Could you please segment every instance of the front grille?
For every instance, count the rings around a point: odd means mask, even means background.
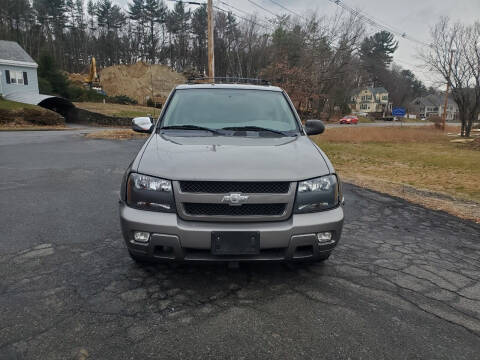
[[[277,216],[282,215],[285,211],[287,204],[278,203],[268,204],[244,204],[240,206],[231,206],[227,204],[207,203],[183,203],[186,214],[194,216]]]
[[[290,185],[290,182],[228,182],[206,181],[180,181],[180,187],[182,192],[193,193],[236,193],[234,192],[243,193],[274,193],[278,194],[283,193],[288,193]]]

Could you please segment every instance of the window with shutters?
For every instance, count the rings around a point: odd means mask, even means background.
[[[8,84],[23,85],[28,85],[28,77],[27,72],[6,70],[5,72],[7,85]]]

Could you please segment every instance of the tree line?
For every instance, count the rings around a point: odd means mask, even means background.
[[[411,71],[392,65],[392,57],[398,45],[392,34],[384,31],[368,35],[361,18],[351,13],[338,13],[331,17],[313,14],[308,17],[294,17],[285,15],[263,20],[255,16],[240,19],[233,13],[216,7],[214,32],[215,42],[215,76],[250,77],[264,77],[288,90],[298,109],[309,113],[330,115],[335,111],[347,112],[352,90],[364,86],[383,86],[387,88],[395,105],[405,105],[415,97],[429,92]],[[140,62],[168,64],[176,71],[203,74],[207,72],[207,6],[190,7],[179,1],[170,9],[163,0],[129,0],[125,9],[109,0],[0,0],[0,38],[19,42],[31,56],[38,60],[44,52],[52,55],[57,67],[68,72],[84,72],[93,55],[99,67]]]

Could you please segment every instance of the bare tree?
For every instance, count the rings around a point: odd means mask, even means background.
[[[435,72],[451,84],[452,95],[459,108],[459,115],[461,122],[461,135],[465,137],[469,137],[473,123],[477,118],[480,111],[480,22],[470,25],[465,25],[461,23],[451,24],[449,18],[443,18],[431,29],[432,45],[420,53],[421,57],[430,70]],[[452,55],[451,74],[449,77],[450,59]]]

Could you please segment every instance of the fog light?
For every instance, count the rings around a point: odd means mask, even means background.
[[[133,235],[135,241],[138,242],[142,243],[146,243],[149,241],[150,233],[148,232],[135,231]]]
[[[332,238],[332,232],[320,232],[322,233],[317,233],[317,236],[318,244],[322,244],[324,243],[331,242]]]

